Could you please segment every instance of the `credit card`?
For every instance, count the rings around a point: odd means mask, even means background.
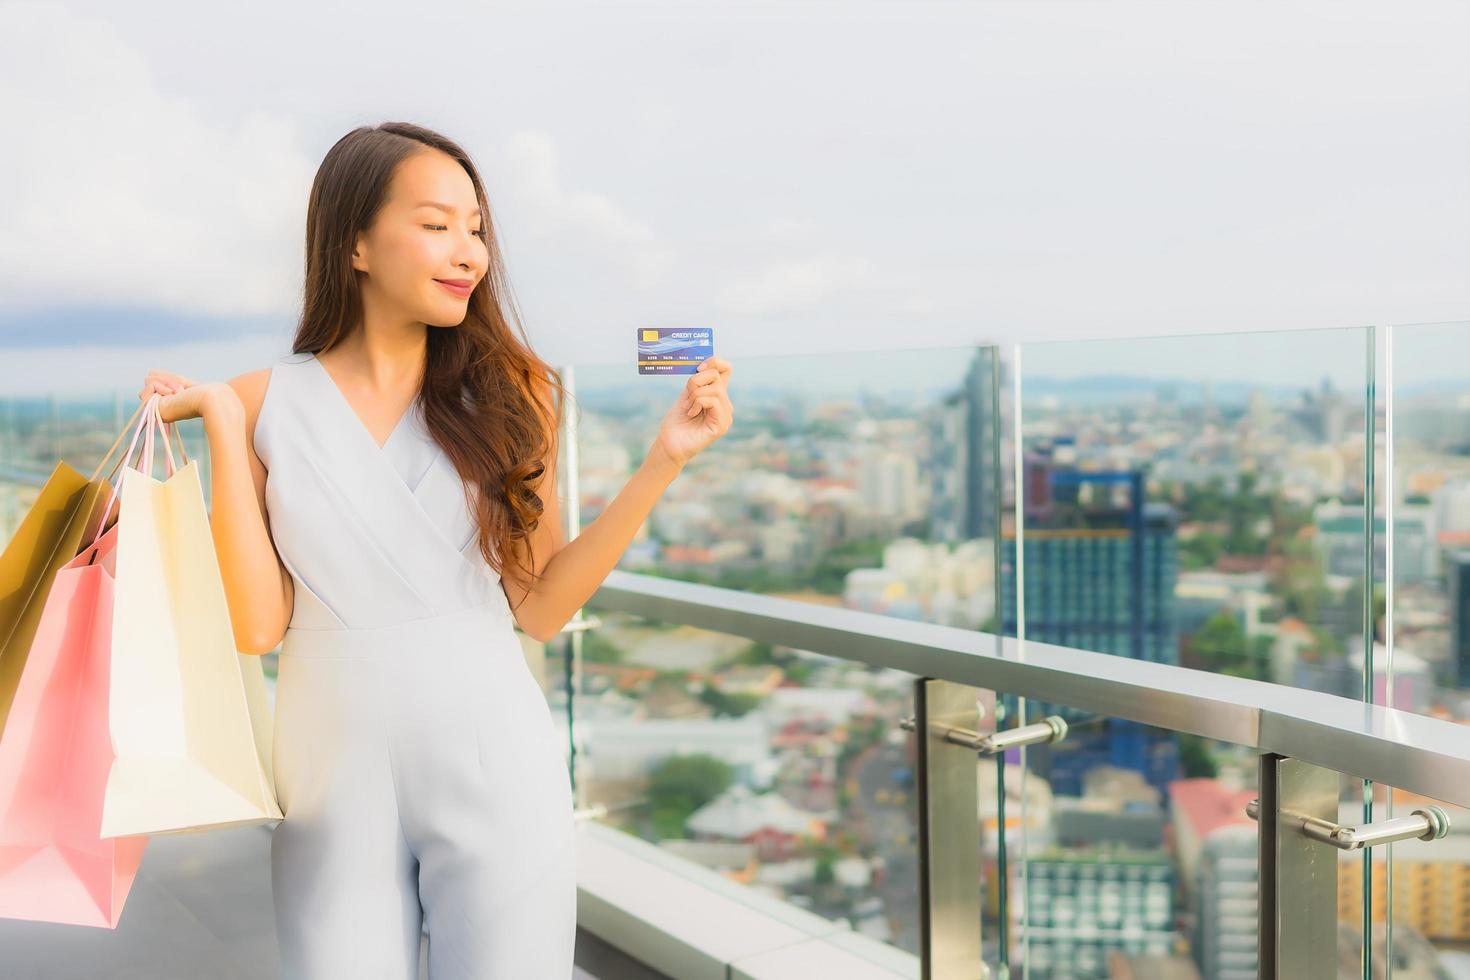
[[[639,375],[690,375],[698,373],[698,365],[714,354],[713,328],[637,328]]]

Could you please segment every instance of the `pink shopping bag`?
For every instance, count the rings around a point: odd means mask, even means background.
[[[111,644],[119,524],[100,534],[118,493],[115,487],[90,545],[58,570],[43,609],[0,744],[0,917],[115,929],[148,842],[148,836],[101,838],[100,829],[106,784],[114,756],[109,723]]]

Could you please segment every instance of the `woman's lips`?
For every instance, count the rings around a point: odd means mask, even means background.
[[[466,298],[471,294],[473,287],[472,283],[467,282],[463,285],[459,285],[451,281],[436,279],[434,281],[453,294],[461,298]]]

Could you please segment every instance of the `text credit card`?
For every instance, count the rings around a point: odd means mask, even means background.
[[[684,375],[696,374],[701,363],[714,354],[713,328],[637,328],[639,374]]]

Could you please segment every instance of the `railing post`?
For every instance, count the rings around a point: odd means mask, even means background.
[[[1258,974],[1261,980],[1337,980],[1337,850],[1320,844],[1302,831],[1305,819],[1337,822],[1340,773],[1279,755],[1263,754],[1260,758],[1260,797],[1257,812],[1259,827],[1259,913]]]
[[[942,680],[922,677],[915,680],[915,732],[918,744],[915,786],[918,791],[920,924],[919,937],[922,980],[975,980],[988,974],[982,959],[981,860],[981,830],[978,812],[978,754],[953,743],[944,735],[949,727],[994,732],[994,693]]]

